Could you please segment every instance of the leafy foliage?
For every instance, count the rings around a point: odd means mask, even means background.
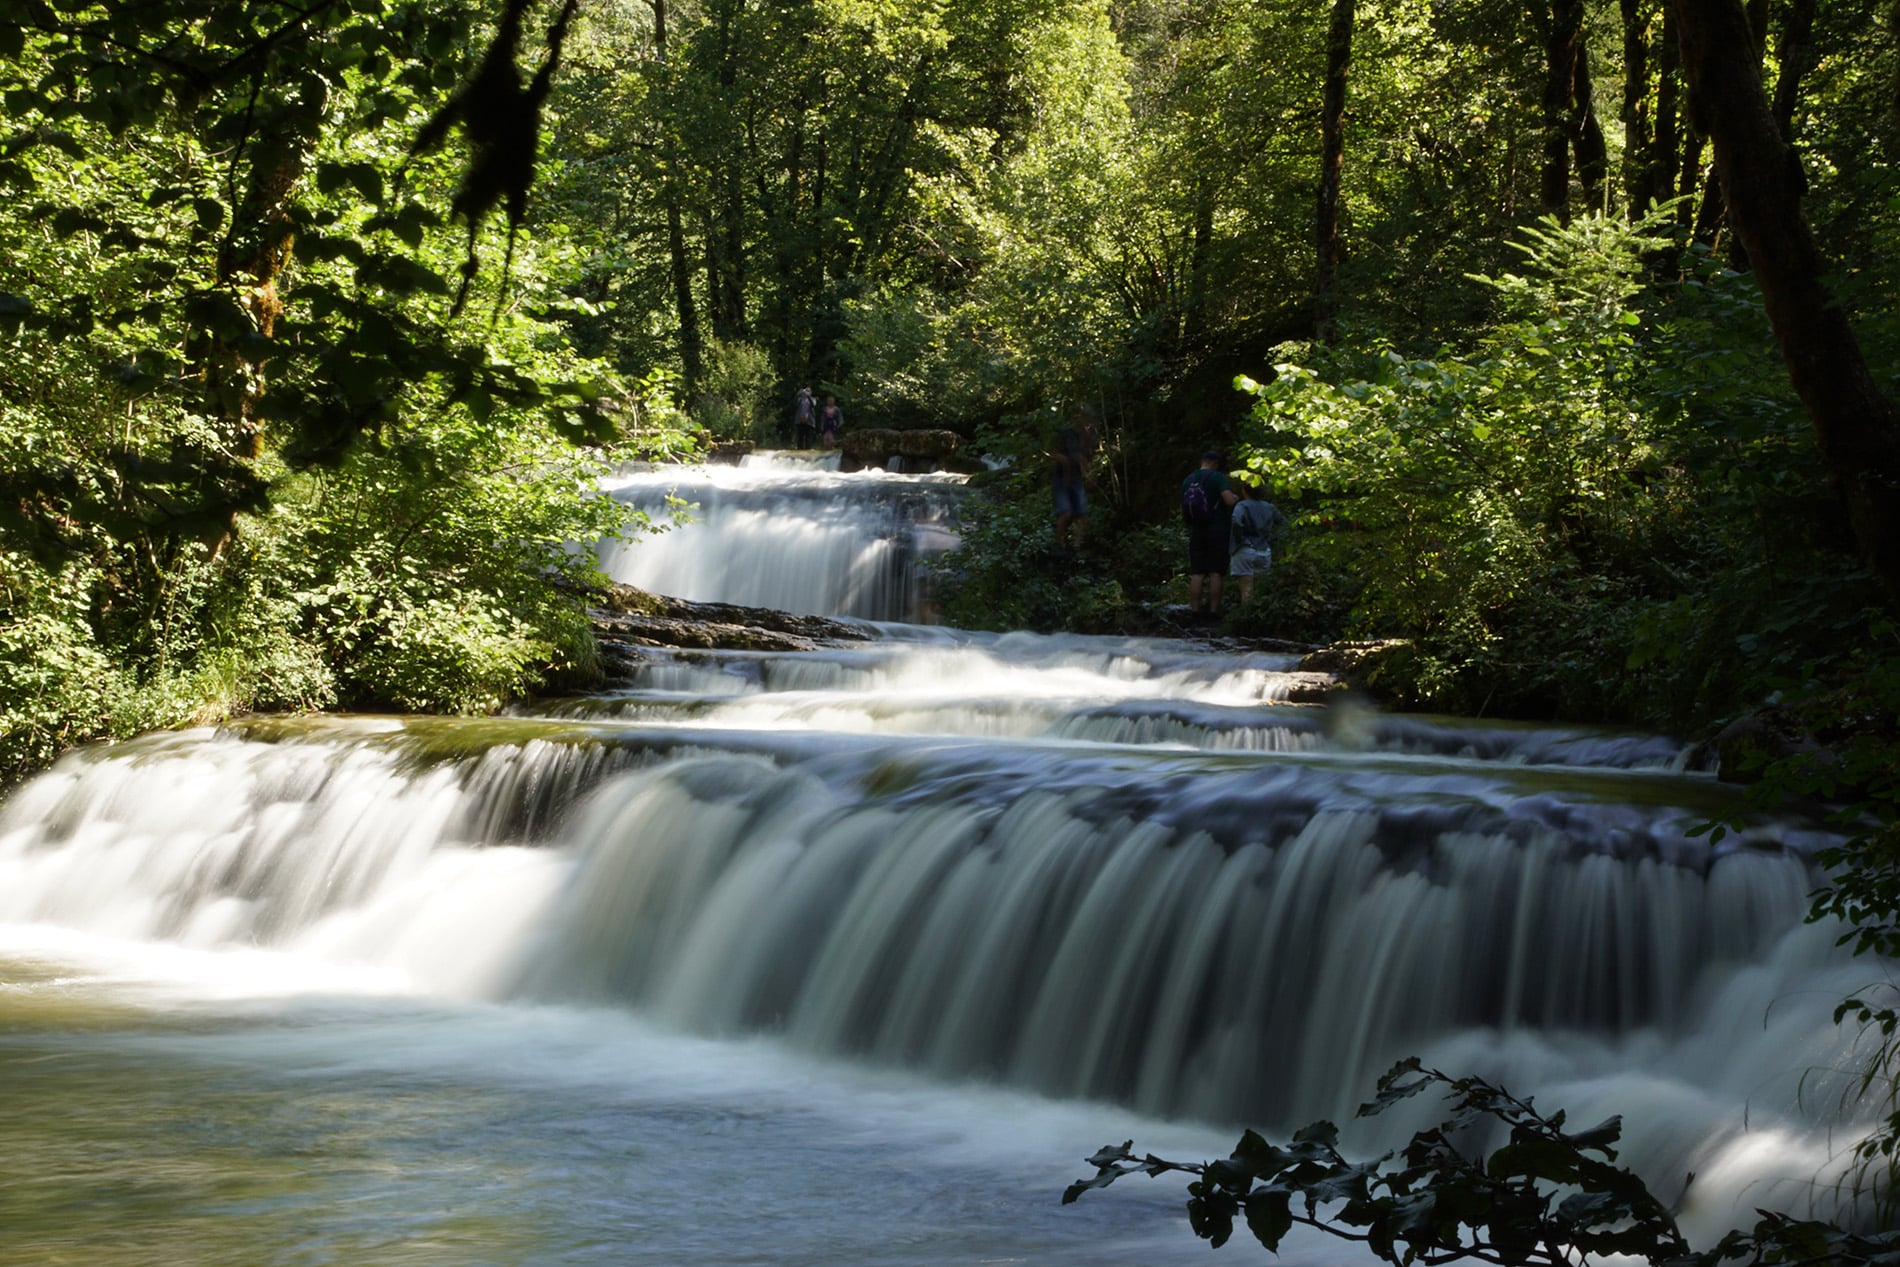
[[[1403,1149],[1366,1162],[1352,1162],[1339,1151],[1335,1125],[1317,1122],[1277,1145],[1248,1130],[1225,1160],[1183,1163],[1134,1152],[1132,1142],[1106,1146],[1088,1159],[1097,1172],[1064,1190],[1064,1204],[1132,1173],[1189,1173],[1188,1218],[1194,1233],[1217,1248],[1231,1239],[1237,1219],[1268,1250],[1276,1250],[1296,1223],[1360,1244],[1380,1260],[1396,1264],[1437,1263],[1468,1259],[1497,1264],[1582,1264],[1599,1255],[1629,1256],[1663,1267],[1712,1267],[1729,1262],[1900,1264],[1900,1231],[1864,1236],[1825,1223],[1766,1212],[1751,1231],[1733,1231],[1712,1249],[1696,1252],[1683,1237],[1668,1208],[1631,1172],[1614,1164],[1622,1123],[1616,1116],[1581,1131],[1568,1131],[1562,1111],[1544,1116],[1528,1101],[1476,1077],[1454,1078],[1411,1059],[1402,1061],[1380,1079],[1376,1098],[1358,1111],[1368,1117],[1428,1090],[1441,1090],[1453,1106],[1444,1121],[1415,1134]],[[1501,1135],[1504,1141],[1486,1152],[1478,1141]]]
[[[334,704],[483,709],[551,673],[587,673],[590,635],[561,585],[591,569],[567,544],[619,529],[617,513],[586,493],[606,454],[574,447],[617,430],[609,373],[574,352],[558,324],[572,267],[566,235],[552,230],[522,241],[512,271],[463,277],[490,311],[485,323],[454,318],[450,275],[464,246],[496,235],[473,214],[460,242],[439,211],[468,177],[447,159],[410,154],[417,128],[444,107],[469,64],[470,15],[451,3],[356,0],[307,8],[272,3],[130,5],[107,1],[70,7],[28,3],[0,35],[0,83],[9,111],[0,147],[0,191],[19,212],[0,226],[0,530],[7,548],[0,621],[10,654],[0,678],[0,781],[15,776],[71,742],[251,708]]]
[[[1081,545],[1072,551],[1059,550],[1053,531],[1054,514],[1046,481],[1023,474],[988,490],[990,497],[965,511],[958,547],[935,562],[945,620],[970,628],[1034,628],[1113,633],[1139,622],[1139,607],[1152,603],[1171,582],[1177,534],[1097,514],[1086,518],[1076,533]]]
[[[1765,337],[1747,280],[1712,269],[1686,283],[1657,286],[1644,264],[1671,243],[1669,221],[1661,214],[1633,225],[1602,216],[1545,222],[1518,242],[1527,269],[1483,279],[1498,296],[1503,315],[1467,352],[1410,358],[1390,347],[1287,347],[1271,383],[1242,382],[1257,398],[1246,462],[1303,511],[1299,548],[1327,573],[1361,580],[1348,630],[1412,636],[1418,651],[1402,696],[1443,707],[1632,718],[1655,724],[1701,723],[1769,690],[1778,671],[1828,660],[1833,636],[1864,631],[1874,591],[1832,530],[1813,444],[1798,406],[1763,356]],[[1746,660],[1731,643],[1735,629],[1749,630]]]

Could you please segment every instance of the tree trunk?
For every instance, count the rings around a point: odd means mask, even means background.
[[[703,372],[702,346],[697,307],[692,286],[692,267],[685,244],[679,184],[678,146],[669,122],[663,121],[662,157],[665,173],[661,193],[666,221],[667,243],[686,398],[690,399],[696,391]],[[650,0],[654,23],[654,48],[657,61],[664,65],[668,57],[668,25],[667,0]]]
[[[1206,335],[1209,284],[1210,258],[1214,235],[1216,184],[1209,179],[1198,183],[1195,194],[1192,231],[1186,270],[1187,283],[1182,308],[1182,344],[1188,347],[1198,347]]]
[[[1886,109],[1888,125],[1900,130],[1900,59],[1895,59],[1888,84]],[[1900,0],[1895,0],[1890,9],[1887,21],[1890,38],[1900,31]]]
[[[1650,199],[1662,204],[1677,195],[1676,187],[1683,165],[1680,93],[1680,55],[1673,10],[1665,5],[1659,43],[1656,48],[1657,74],[1657,95],[1648,171]]]
[[[1900,412],[1877,388],[1846,317],[1822,281],[1827,267],[1800,208],[1805,181],[1796,155],[1782,138],[1762,82],[1760,50],[1740,0],[1670,0],[1678,17],[1684,66],[1699,127],[1711,140],[1732,226],[1746,248],[1793,385],[1810,416],[1826,468],[1844,502],[1864,555],[1900,609]]]
[[[1315,336],[1330,345],[1336,337],[1335,323],[1337,308],[1336,282],[1340,239],[1340,189],[1343,166],[1343,130],[1354,16],[1354,0],[1334,0],[1327,40],[1327,58],[1322,107],[1322,157],[1316,209],[1316,239]]]
[[[1814,63],[1812,31],[1816,8],[1815,0],[1790,0],[1778,48],[1778,70],[1772,108],[1778,131],[1784,141],[1793,142],[1793,117],[1802,77]]]
[[[1579,37],[1573,67],[1573,102],[1570,132],[1575,151],[1578,174],[1587,207],[1593,212],[1605,209],[1604,189],[1608,175],[1608,158],[1606,141],[1595,113],[1587,44]]]
[[[1569,161],[1572,143],[1571,108],[1574,97],[1576,63],[1579,58],[1583,0],[1552,0],[1547,10],[1543,10],[1546,71],[1543,105],[1544,140],[1540,196],[1545,212],[1568,217]]]
[[[740,339],[746,334],[746,211],[744,172],[751,165],[748,149],[735,134],[739,54],[733,23],[737,0],[720,5],[717,17],[717,83],[729,130],[728,145],[719,156],[716,173],[716,205],[709,213],[706,246],[709,315],[714,335],[721,340]]]
[[[1625,197],[1631,217],[1642,215],[1655,195],[1650,167],[1652,152],[1652,118],[1650,113],[1648,20],[1643,0],[1620,0],[1620,10],[1624,64],[1623,96],[1620,116],[1624,132]]]

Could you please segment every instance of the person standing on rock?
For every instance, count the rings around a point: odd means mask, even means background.
[[[794,431],[796,447],[800,449],[810,449],[815,435],[816,406],[810,386],[801,386],[796,393],[793,412]]]
[[[1182,514],[1188,537],[1190,616],[1197,619],[1201,618],[1203,593],[1207,598],[1206,617],[1217,620],[1220,612],[1223,582],[1228,565],[1231,509],[1238,500],[1222,468],[1223,455],[1214,449],[1202,453],[1200,467],[1183,480],[1181,487]]]
[[[1058,434],[1056,448],[1052,458],[1052,479],[1055,514],[1055,532],[1058,550],[1065,553],[1072,552],[1079,543],[1080,523],[1089,513],[1083,482],[1085,464],[1081,435],[1074,426],[1064,426]]]
[[[823,447],[827,449],[835,447],[837,436],[843,425],[843,414],[834,397],[827,394],[823,409],[820,415],[820,423]]]
[[[1243,483],[1244,498],[1234,506],[1231,516],[1229,573],[1239,581],[1239,597],[1242,607],[1250,601],[1255,576],[1265,576],[1271,564],[1271,540],[1286,522],[1286,516],[1271,502],[1266,500],[1264,485]]]

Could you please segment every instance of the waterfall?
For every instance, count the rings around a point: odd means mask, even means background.
[[[1705,1240],[1764,1206],[1832,1212],[1849,1149],[1873,1124],[1854,1096],[1862,1037],[1832,1024],[1833,1005],[1884,972],[1802,921],[1827,833],[1813,822],[1759,816],[1717,843],[1696,825],[1748,813],[1741,797],[1660,736],[1291,706],[1295,659],[1135,638],[992,634],[870,623],[871,641],[804,653],[651,649],[621,689],[488,718],[270,717],[80,749],[0,802],[0,1104],[20,1166],[64,1178],[9,1192],[4,1221],[44,1257],[108,1262],[110,1245],[165,1243],[199,1262],[255,1262],[257,1245],[316,1244],[357,1259],[414,1235],[511,1261],[1198,1262],[1205,1251],[1179,1228],[1179,1189],[1130,1191],[1059,1214],[1053,1197],[1110,1138],[1200,1157],[1224,1150],[1242,1125],[1281,1133],[1323,1116],[1343,1121],[1354,1151],[1389,1149],[1439,1108],[1424,1097],[1375,1122],[1349,1119],[1397,1058],[1488,1077],[1580,1121],[1624,1113],[1628,1163],[1670,1200],[1694,1170],[1685,1225]],[[900,611],[905,570],[785,546],[802,534],[917,559],[920,525],[948,522],[949,485],[818,471],[736,471],[699,476],[700,519],[609,560],[727,586],[804,578],[805,610]],[[96,1165],[122,1166],[100,1190],[137,1193],[166,1175],[222,1176],[155,1202],[99,1196],[76,1232],[68,1192]],[[917,1195],[914,1227],[894,1228],[881,1204],[894,1177]],[[615,490],[632,504],[676,485],[678,473],[639,473]],[[734,1229],[728,1204],[734,1174],[768,1218]],[[1337,1251],[1294,1249],[1291,1262],[1337,1263]]]
[[[1063,681],[1064,717],[1036,698],[977,738],[880,727],[873,707],[858,731],[777,713],[777,728],[722,728],[684,705],[672,721],[595,716],[486,722],[289,719],[86,751],[19,791],[0,812],[0,920],[205,947],[244,944],[399,970],[421,988],[461,997],[628,1008],[684,1032],[728,1040],[762,1034],[811,1055],[1120,1105],[1152,1117],[1282,1128],[1350,1112],[1392,1060],[1413,1052],[1592,1105],[1634,1080],[1669,1104],[1669,1128],[1645,1145],[1659,1157],[1718,1156],[1770,1127],[1811,1142],[1855,1127],[1817,1108],[1852,1070],[1850,1044],[1826,1020],[1859,971],[1803,920],[1816,832],[1772,821],[1715,845],[1689,828],[1734,799],[1705,775],[1474,757],[1455,724],[1427,745],[1428,720],[1411,719],[1386,752],[1309,747],[1160,746],[1063,738],[1135,682],[1140,647],[1051,638],[1033,645],[909,646],[939,668],[904,666],[901,644],[875,669],[824,653],[786,696],[824,696],[809,680],[847,681],[804,717],[835,718],[864,698],[863,673],[940,679],[946,653],[1062,677],[1095,666],[1096,698]],[[1270,670],[1158,657],[1165,677],[1213,695],[1270,694]],[[1525,736],[1527,752],[1613,752],[1614,739],[1545,729]],[[1654,753],[1654,740],[1630,738],[1624,758]]]
[[[616,580],[682,599],[776,608],[801,614],[915,621],[926,615],[928,596],[922,562],[955,546],[962,477],[947,475],[902,475],[873,471],[845,474],[802,463],[699,467],[625,467],[604,485],[610,495],[649,518],[662,531],[600,546],[601,566]]]

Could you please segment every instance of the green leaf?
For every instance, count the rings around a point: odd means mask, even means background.
[[[1212,1248],[1219,1248],[1232,1237],[1234,1218],[1240,1207],[1235,1198],[1219,1190],[1210,1191],[1201,1183],[1189,1185],[1189,1191],[1194,1194],[1187,1205],[1190,1227],[1194,1234],[1209,1241]]]
[[[1261,1188],[1249,1194],[1245,1202],[1245,1214],[1249,1229],[1259,1243],[1271,1251],[1276,1251],[1282,1239],[1292,1226],[1293,1218],[1290,1206],[1291,1193],[1282,1188]]]
[[[1297,1161],[1294,1155],[1270,1143],[1253,1130],[1246,1130],[1231,1156],[1231,1161],[1252,1176],[1261,1179],[1270,1179]]]

